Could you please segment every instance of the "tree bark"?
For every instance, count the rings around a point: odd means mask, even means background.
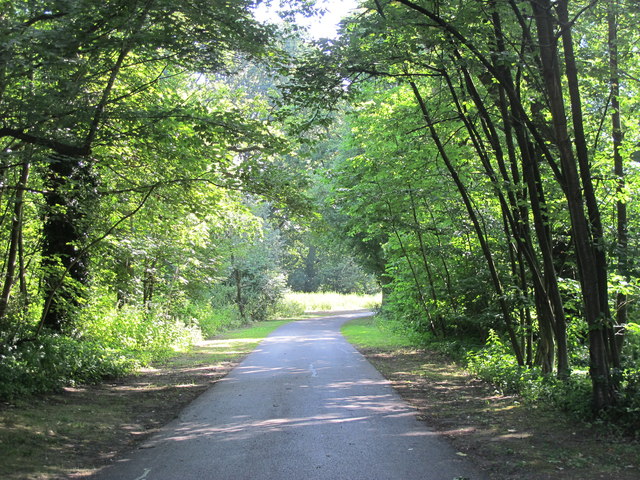
[[[457,172],[450,160],[431,119],[430,115],[425,102],[415,82],[409,82],[421,110],[425,122],[432,138],[461,196],[473,225],[484,256],[488,266],[492,281],[498,300],[507,332],[517,361],[519,365],[524,365],[524,359],[515,330],[511,313],[505,299],[502,284],[494,261],[493,256],[468,193]]]
[[[235,257],[232,253],[231,257],[231,261],[233,266],[232,276],[234,281],[236,291],[236,295],[235,301],[241,318],[244,323],[248,322],[247,321],[245,306],[245,300],[243,296],[242,279],[242,274],[235,262]]]
[[[12,288],[15,282],[16,261],[20,248],[20,244],[23,219],[24,192],[28,181],[30,170],[30,164],[28,160],[25,160],[21,168],[20,177],[16,186],[16,190],[14,200],[13,216],[10,237],[10,243],[6,263],[6,267],[5,278],[0,296],[0,320],[6,315]]]
[[[45,198],[47,209],[44,219],[43,232],[43,246],[44,298],[51,298],[50,305],[43,318],[43,326],[54,331],[62,331],[65,324],[73,318],[74,313],[81,304],[82,291],[88,282],[89,276],[88,258],[82,247],[86,241],[89,222],[86,216],[95,209],[95,183],[92,176],[90,164],[82,158],[51,154],[49,158],[49,168]],[[60,281],[67,271],[71,281],[61,286]]]
[[[618,62],[617,0],[609,0],[607,15],[610,80],[611,96],[611,114],[613,149],[614,173],[616,180],[616,193],[618,198],[616,202],[616,227],[617,237],[616,246],[617,264],[616,268],[619,276],[628,281],[629,273],[628,242],[628,220],[626,196],[626,185],[624,165],[621,151],[623,136],[620,107],[620,74]],[[624,338],[624,327],[628,320],[627,295],[623,292],[619,292],[616,297],[616,325],[615,332],[616,352],[621,352]]]
[[[600,298],[600,304],[602,319],[604,323],[603,333],[607,336],[609,353],[613,367],[620,367],[620,359],[614,335],[609,306],[608,283],[608,271],[605,242],[601,216],[593,184],[583,119],[581,99],[577,67],[573,45],[572,30],[568,9],[568,0],[558,0],[557,9],[563,46],[565,65],[565,72],[569,94],[576,155],[578,163],[584,199],[587,209],[587,216],[596,271],[598,294]]]
[[[590,371],[593,386],[592,407],[596,412],[614,404],[615,398],[609,367],[606,322],[608,306],[602,304],[599,265],[596,252],[598,247],[591,238],[590,225],[584,210],[584,201],[579,174],[568,131],[560,72],[560,65],[554,30],[551,0],[530,0],[537,28],[539,47],[546,92],[552,119],[566,190],[567,204],[571,220],[573,241],[575,247],[586,320],[589,327]]]
[[[394,235],[395,235],[412,275],[413,280],[418,294],[418,301],[429,323],[429,328],[433,335],[437,337],[437,333],[433,319],[426,302],[422,286],[417,272],[407,249],[406,249],[401,237],[396,226],[395,216],[393,212],[391,204],[385,199],[385,203],[389,212]],[[380,185],[378,184],[381,195],[384,195],[383,191]]]
[[[412,215],[414,222],[414,230],[418,239],[422,259],[430,289],[431,297],[438,311],[439,298],[435,284],[435,282],[431,267],[429,263],[426,248],[417,213],[416,203],[411,185],[408,185],[408,190],[410,199]],[[436,322],[443,336],[446,335],[446,328],[441,314],[438,312],[436,316]],[[434,328],[434,330],[434,336],[436,333]]]

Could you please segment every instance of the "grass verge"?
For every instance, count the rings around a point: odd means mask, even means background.
[[[516,396],[500,395],[492,385],[478,380],[441,354],[417,347],[410,340],[382,329],[372,317],[352,320],[343,326],[343,333],[394,386],[409,403],[416,407],[419,417],[448,438],[460,454],[469,457],[494,480],[513,480],[572,479],[591,480],[602,479],[637,480],[640,463],[639,444],[607,433],[596,425],[590,425],[573,420],[558,412],[538,406],[526,405]]]
[[[119,454],[129,449],[175,417],[182,408],[230,371],[236,364],[256,347],[263,338],[276,328],[292,320],[264,321],[250,327],[235,330],[200,343],[189,350],[152,367],[144,369],[133,375],[96,385],[65,389],[61,392],[0,405],[0,478],[7,480],[40,480],[62,478],[82,478],[111,461]]]

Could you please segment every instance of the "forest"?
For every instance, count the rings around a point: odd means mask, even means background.
[[[475,374],[501,387],[589,418],[594,415],[635,428],[640,427],[639,207],[636,201],[640,177],[640,5],[634,0],[364,0],[342,21],[336,38],[312,39],[294,22],[297,16],[314,15],[314,5],[290,0],[275,24],[256,20],[253,0],[165,0],[1,0],[0,9],[0,398],[7,400],[124,374],[225,328],[288,314],[285,291],[383,292],[379,323],[463,360]]]

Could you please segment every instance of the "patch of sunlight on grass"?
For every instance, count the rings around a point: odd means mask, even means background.
[[[211,339],[201,341],[194,345],[187,351],[181,353],[161,363],[161,367],[185,368],[206,364],[213,364],[236,360],[254,350],[260,342],[263,339],[278,327],[287,323],[292,320],[275,320],[256,323],[252,325],[232,330]]]
[[[402,348],[408,348],[416,346],[411,339],[401,335],[395,334],[389,330],[380,326],[374,317],[368,317],[364,318],[358,318],[344,324],[341,331],[348,341],[358,347],[363,348],[370,348],[394,350]]]
[[[293,292],[285,293],[285,302],[299,304],[304,312],[319,311],[337,311],[367,309],[375,309],[380,305],[382,297],[381,293],[370,295],[346,294],[342,294],[334,292],[319,292],[315,293]]]
[[[271,320],[257,323],[251,326],[230,331],[225,333],[221,338],[234,339],[257,339],[261,340],[277,328],[291,321],[292,320]]]

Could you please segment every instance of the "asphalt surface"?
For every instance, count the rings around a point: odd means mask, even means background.
[[[400,398],[386,380],[340,335],[340,326],[351,317],[365,315],[361,313],[293,322],[278,329],[226,377],[202,395],[182,412],[180,416],[139,448],[95,475],[93,480],[189,480],[193,479],[232,480],[252,479],[297,480],[317,479],[346,480],[424,480],[485,479],[483,475],[454,450],[436,433],[416,419],[416,412]]]

